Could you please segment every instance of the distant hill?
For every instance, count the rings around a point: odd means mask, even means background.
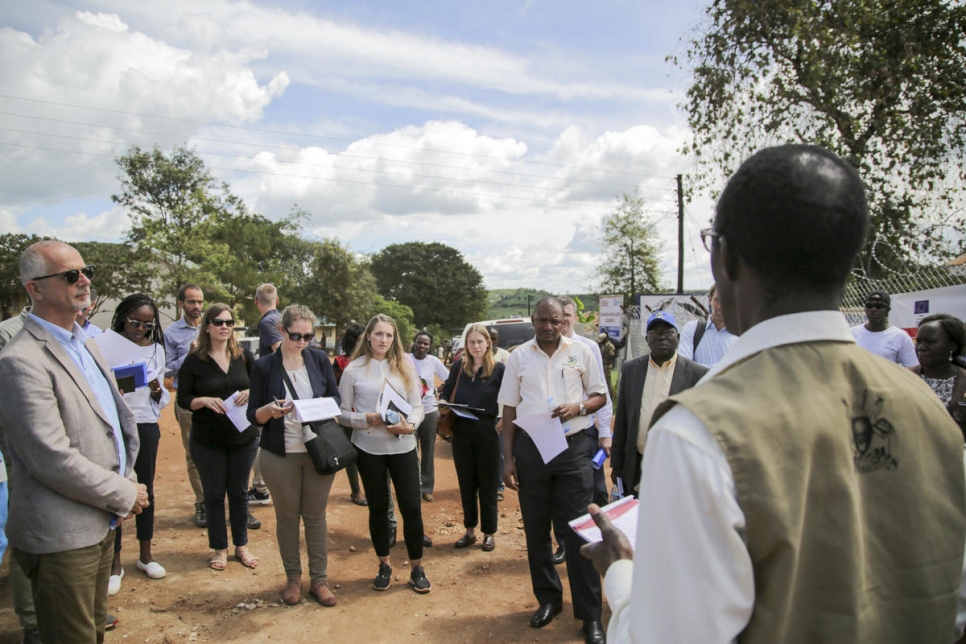
[[[531,309],[541,297],[552,295],[565,295],[551,293],[543,290],[519,288],[517,289],[496,289],[488,290],[488,298],[489,306],[488,319],[496,319],[519,316],[528,317],[528,293],[530,297],[530,305]],[[578,298],[583,302],[585,310],[597,310],[599,306],[599,294],[566,294]]]

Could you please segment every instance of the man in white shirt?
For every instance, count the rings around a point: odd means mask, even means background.
[[[420,483],[422,499],[427,502],[433,502],[434,478],[434,457],[437,423],[439,416],[437,398],[436,377],[445,382],[449,372],[438,358],[429,354],[434,336],[427,331],[421,330],[414,336],[412,361],[421,385],[423,407],[425,415],[416,432],[420,458]]]
[[[488,329],[491,339],[492,349],[495,361],[502,364],[505,364],[509,358],[509,352],[498,345],[500,337],[499,330],[495,327],[489,327]]]
[[[533,590],[539,606],[530,621],[530,627],[543,628],[562,610],[563,589],[552,558],[550,524],[563,525],[584,513],[593,496],[592,457],[603,442],[587,432],[594,425],[589,417],[606,403],[606,385],[588,347],[561,335],[564,308],[556,298],[548,297],[537,302],[532,318],[536,336],[513,351],[507,364],[498,400],[504,407],[502,436],[507,457],[504,467],[504,480],[507,487],[518,492],[527,545],[527,553]],[[584,621],[585,642],[602,644],[605,638],[601,623],[601,604],[600,579],[591,562],[579,556],[580,537],[568,526],[563,535],[567,546],[566,561],[575,617]],[[519,419],[527,427],[531,418],[536,422],[558,419],[565,434],[566,448],[546,463],[532,437],[515,423]]]
[[[686,323],[681,332],[678,350],[679,355],[709,367],[717,363],[723,356],[738,340],[737,336],[730,333],[726,327],[714,284],[709,292],[709,304],[712,314],[706,319],[699,319]]]
[[[919,364],[911,337],[904,330],[889,324],[889,312],[891,308],[891,296],[883,290],[874,290],[866,297],[865,304],[866,323],[852,327],[851,331],[856,343],[874,354],[906,367],[912,367]]]
[[[636,549],[594,506],[589,509],[602,530],[603,542],[582,549],[605,575],[605,592],[613,611],[608,634],[613,641],[630,642],[836,641],[955,641],[961,633],[966,614],[956,612],[963,576],[963,545],[966,540],[966,479],[958,429],[928,395],[931,391],[904,369],[880,369],[852,344],[848,327],[838,307],[854,258],[865,241],[869,221],[863,183],[851,166],[820,147],[793,145],[764,149],[746,161],[728,183],[718,202],[713,227],[703,232],[727,325],[740,335],[739,343],[694,387],[659,407],[644,451]],[[920,523],[944,527],[923,544]],[[783,522],[761,522],[767,516],[782,516]],[[778,485],[755,486],[765,479]],[[924,460],[936,466],[921,471]]]

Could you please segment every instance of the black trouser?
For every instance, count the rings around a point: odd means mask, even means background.
[[[369,505],[369,531],[377,556],[388,557],[390,553],[388,512],[389,504],[389,491],[388,482],[391,477],[399,510],[403,518],[403,531],[409,559],[421,559],[423,554],[423,523],[421,513],[421,504],[418,457],[415,448],[406,453],[383,455],[371,454],[359,448],[357,464]]]
[[[140,445],[136,460],[133,468],[137,476],[138,482],[146,486],[149,503],[148,507],[135,517],[137,541],[149,541],[153,538],[155,509],[154,486],[156,467],[156,461],[160,438],[160,431],[158,423],[137,423],[137,427]],[[119,525],[116,530],[115,541],[115,552],[121,551],[122,529]]]
[[[247,443],[226,449],[204,447],[192,439],[190,445],[192,457],[198,469],[202,482],[207,520],[209,547],[215,550],[222,550],[228,547],[225,513],[225,497],[227,492],[229,513],[233,543],[236,547],[248,545],[248,501],[249,477],[258,447],[258,440],[252,440]]]
[[[434,490],[435,478],[435,467],[434,460],[437,425],[439,411],[427,412],[424,418],[416,430],[420,464],[420,483],[421,493],[432,494]]]
[[[475,528],[479,521],[483,534],[495,534],[497,527],[498,504],[497,499],[498,488],[501,477],[500,454],[499,446],[502,442],[499,434],[494,427],[495,419],[489,419],[479,422],[461,419],[457,419],[452,440],[452,453],[459,485],[464,517],[464,528]],[[479,512],[476,504],[479,499]]]
[[[534,594],[540,605],[562,601],[562,586],[553,562],[550,535],[551,522],[560,527],[566,548],[566,565],[576,619],[586,620],[601,620],[601,580],[591,561],[580,554],[580,546],[585,542],[565,523],[584,514],[593,499],[593,470],[591,461],[598,442],[585,431],[570,440],[566,450],[545,464],[531,438],[518,427],[515,432],[513,450],[519,483],[519,500],[524,523],[530,571]]]
[[[357,494],[360,492],[359,475],[358,465],[354,462],[345,468],[346,473],[349,481],[351,494]],[[351,442],[352,432],[353,432],[352,428],[343,426],[344,433]]]

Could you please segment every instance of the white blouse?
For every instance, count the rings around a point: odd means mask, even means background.
[[[371,427],[366,424],[365,414],[377,411],[384,386],[387,381],[413,408],[407,420],[418,427],[424,418],[419,381],[407,359],[402,362],[401,367],[410,371],[410,381],[408,386],[399,374],[391,373],[388,360],[375,360],[363,356],[350,363],[345,369],[340,384],[341,408],[343,412],[339,419],[340,424],[353,428],[352,442],[359,448],[371,454],[385,455],[406,453],[416,448],[415,435],[397,435],[390,432],[383,426]]]

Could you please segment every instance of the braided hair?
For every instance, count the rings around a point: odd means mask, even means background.
[[[141,307],[146,305],[151,307],[154,313],[154,328],[151,333],[151,340],[155,343],[163,344],[164,342],[158,307],[150,297],[144,294],[136,293],[127,297],[119,303],[117,307],[111,323],[111,329],[118,333],[122,333],[128,317],[131,313]]]

